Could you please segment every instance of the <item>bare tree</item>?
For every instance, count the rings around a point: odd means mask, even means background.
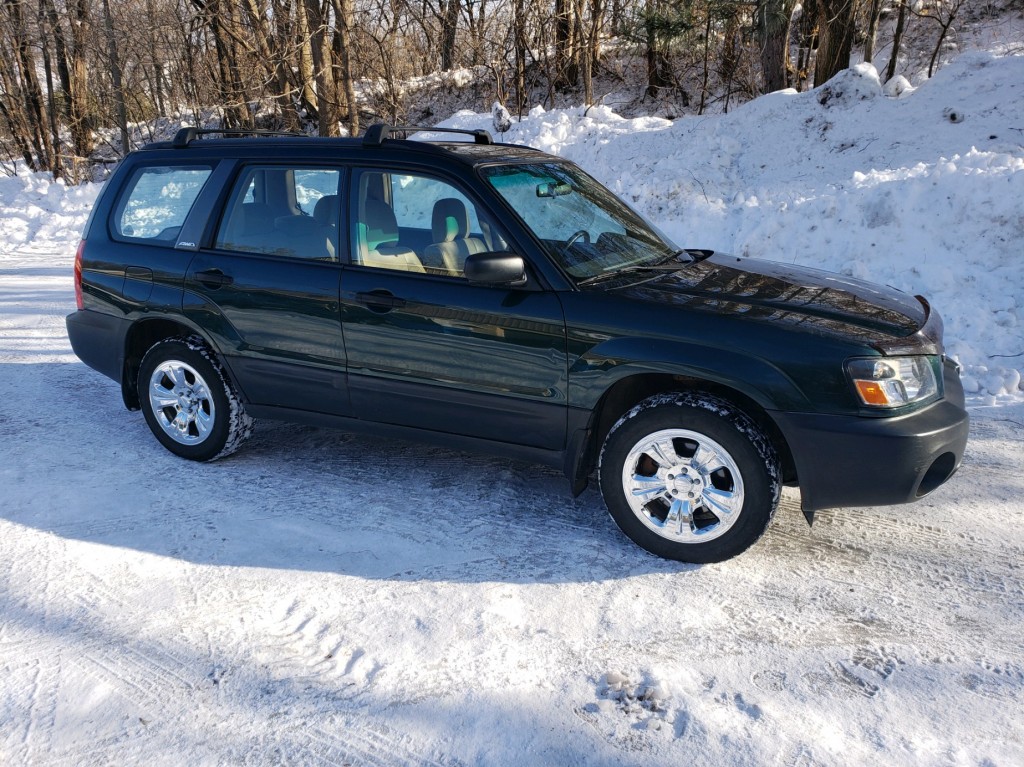
[[[937,39],[929,60],[928,77],[933,75],[939,54],[945,41],[950,33],[964,3],[964,0],[933,0],[932,5],[924,5],[918,10],[911,8],[911,12],[917,17],[932,19],[939,25],[940,33]]]

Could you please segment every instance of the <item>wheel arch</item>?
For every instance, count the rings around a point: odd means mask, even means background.
[[[754,399],[735,388],[722,383],[698,377],[655,372],[633,374],[617,381],[604,392],[593,411],[586,440],[576,464],[577,468],[570,480],[575,488],[582,490],[586,479],[595,468],[601,447],[614,424],[628,411],[643,400],[658,394],[676,392],[705,392],[731,403],[751,418],[770,440],[781,461],[783,480],[786,484],[796,483],[795,463],[787,440],[766,409]]]
[[[132,324],[125,338],[123,365],[121,381],[122,389],[122,396],[125,406],[130,410],[139,410],[141,406],[138,394],[138,376],[143,357],[153,345],[168,338],[183,337],[194,335],[201,337],[216,355],[216,348],[205,334],[190,323],[164,317],[156,317],[140,320]]]

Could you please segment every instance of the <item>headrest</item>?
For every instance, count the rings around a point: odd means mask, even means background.
[[[313,211],[313,218],[320,226],[337,226],[340,218],[340,199],[338,195],[325,195],[318,200]]]
[[[469,230],[469,215],[465,204],[457,198],[445,198],[439,200],[434,204],[432,216],[432,236],[435,243],[449,242],[467,237]]]
[[[399,238],[397,220],[391,207],[385,202],[374,199],[366,199],[364,214],[366,229],[366,241],[369,248],[374,249],[385,243],[397,242]]]

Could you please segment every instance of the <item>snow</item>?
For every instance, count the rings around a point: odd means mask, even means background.
[[[681,566],[648,556],[616,531],[593,488],[572,500],[559,473],[537,466],[306,427],[261,423],[239,454],[203,466],[176,459],[156,444],[139,414],[124,411],[117,385],[88,369],[70,352],[62,319],[74,306],[70,272],[78,237],[99,186],[68,187],[31,173],[0,179],[0,756],[2,764],[702,765],[791,764],[1011,765],[1024,763],[1024,585],[1020,576],[1024,549],[1023,254],[1024,216],[1024,57],[973,52],[897,98],[885,96],[871,67],[860,66],[815,92],[771,94],[722,117],[623,120],[606,108],[532,112],[503,137],[574,158],[683,244],[818,266],[925,294],[945,318],[948,348],[965,366],[973,426],[965,464],[954,479],[914,506],[822,511],[809,531],[790,489],[765,539],[740,558],[715,566]],[[489,129],[493,115],[461,113],[444,125]]]

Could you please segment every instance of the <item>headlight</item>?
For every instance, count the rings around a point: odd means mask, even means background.
[[[939,393],[935,369],[932,358],[924,356],[889,357],[849,360],[846,365],[848,374],[862,403],[870,407],[883,408],[895,408],[933,398]]]

